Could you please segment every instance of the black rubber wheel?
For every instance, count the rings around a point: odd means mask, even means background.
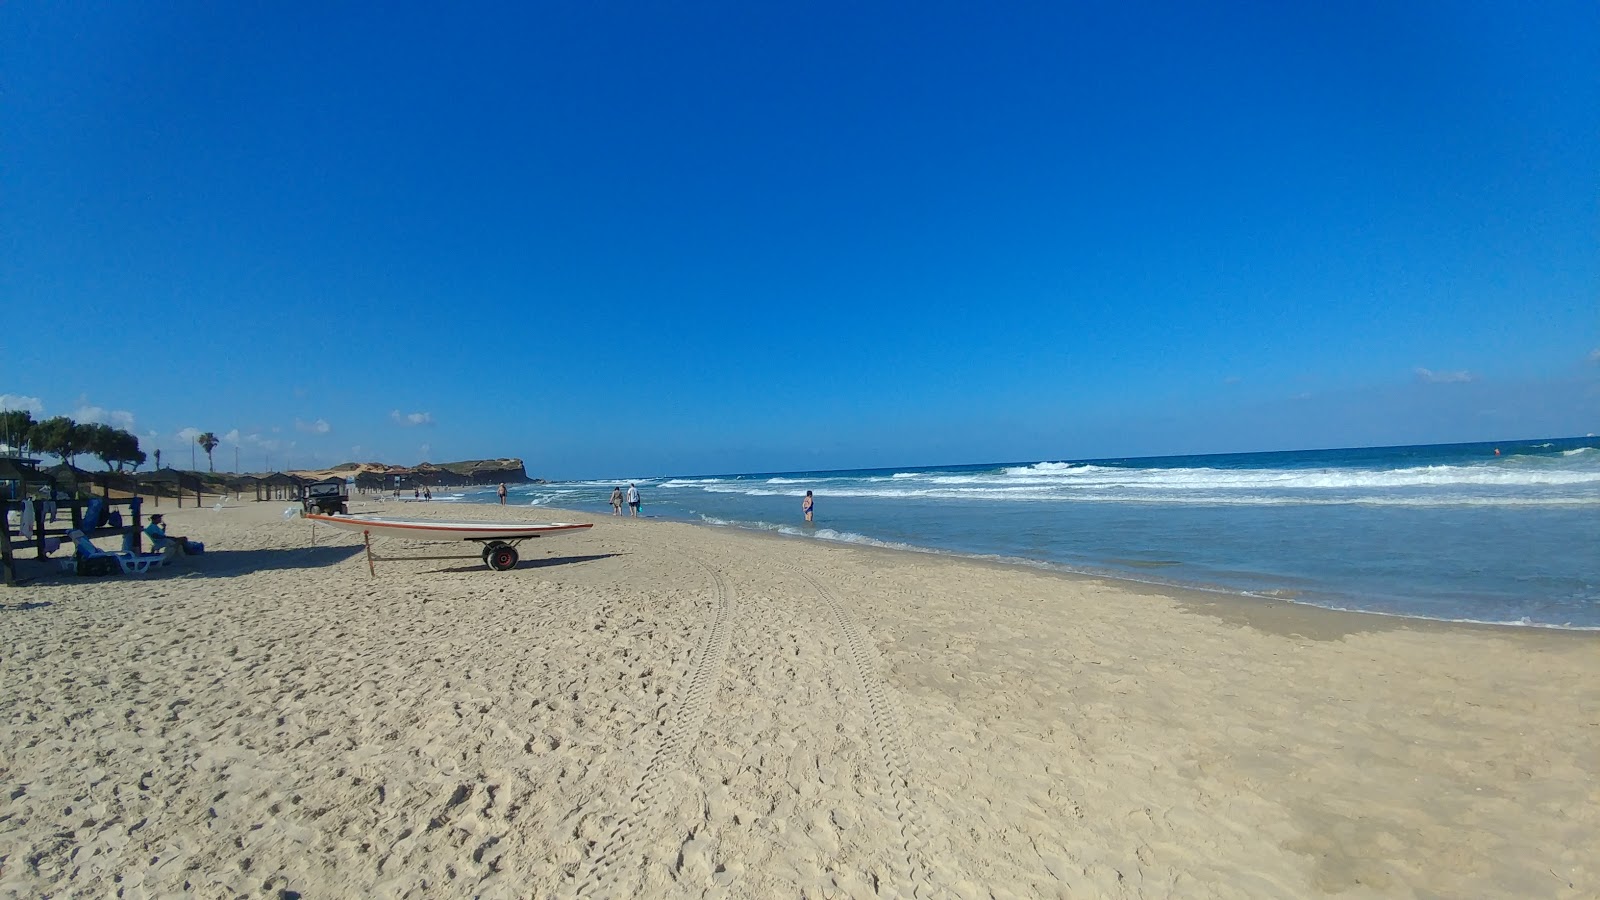
[[[481,554],[482,559],[486,566],[489,564],[490,553],[497,547],[502,545],[498,543],[491,543],[483,546]]]
[[[487,553],[487,564],[496,571],[507,571],[515,567],[519,559],[517,550],[509,545],[499,545],[490,548]]]

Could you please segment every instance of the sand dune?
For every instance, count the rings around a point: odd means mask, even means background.
[[[592,531],[528,543],[517,570],[494,574],[472,559],[383,561],[371,579],[356,536],[281,519],[282,503],[169,512],[173,529],[205,540],[209,552],[147,577],[88,579],[35,569],[42,581],[1,594],[0,891],[20,896],[709,897],[1600,897],[1600,635],[1426,624],[1171,592],[986,563],[599,515]],[[404,504],[407,516],[531,517],[529,509]],[[453,546],[382,543],[384,555],[449,553]]]

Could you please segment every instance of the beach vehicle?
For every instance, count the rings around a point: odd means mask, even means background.
[[[302,505],[306,514],[317,513],[337,515],[348,512],[348,484],[342,479],[330,479],[305,485]]]
[[[373,535],[433,542],[471,541],[483,545],[479,556],[487,566],[497,571],[506,571],[515,567],[519,559],[517,547],[523,540],[590,529],[593,523],[537,523],[455,522],[404,520],[365,515],[306,514],[305,518],[314,523],[321,523],[345,530],[364,533],[370,570],[374,573],[373,561],[384,558],[372,555],[370,541]],[[430,557],[435,558],[473,558],[469,557]]]

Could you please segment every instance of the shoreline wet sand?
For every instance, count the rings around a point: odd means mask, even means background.
[[[0,821],[1,889],[21,894],[454,896],[1384,896],[1595,896],[1600,874],[1587,849],[1600,844],[1600,635],[1437,623],[1166,589],[993,562],[540,508],[390,503],[383,512],[411,517],[595,521],[590,532],[527,542],[517,570],[495,574],[471,559],[383,561],[370,579],[357,535],[281,519],[282,501],[166,511],[174,529],[207,542],[208,553],[147,577],[87,579],[31,568],[41,582],[6,592],[0,758],[8,806]],[[455,548],[382,542],[383,555],[455,553]]]

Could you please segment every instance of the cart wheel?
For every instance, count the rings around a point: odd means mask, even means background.
[[[507,571],[515,567],[518,561],[518,554],[515,548],[509,545],[500,545],[490,548],[487,557],[487,564],[496,571]]]
[[[481,554],[482,559],[486,566],[489,564],[490,554],[495,548],[503,545],[498,542],[484,544]]]

